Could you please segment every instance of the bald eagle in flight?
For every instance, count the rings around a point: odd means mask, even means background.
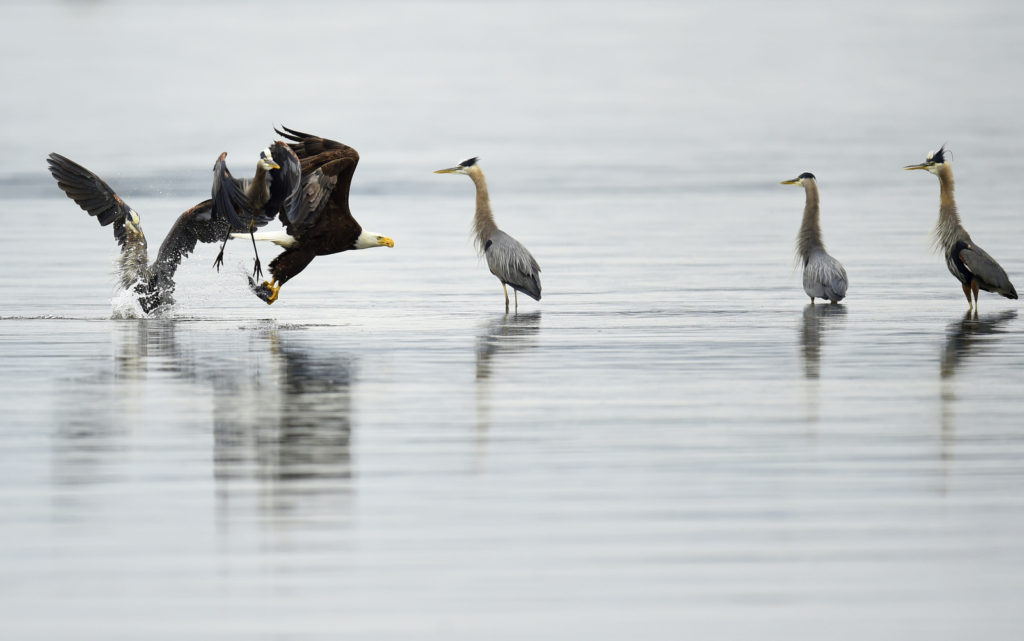
[[[270,305],[277,300],[281,286],[305,269],[315,257],[353,250],[384,246],[394,247],[394,240],[381,234],[363,229],[353,217],[349,207],[349,190],[359,156],[355,149],[339,142],[283,127],[276,133],[290,141],[288,145],[300,162],[302,179],[299,193],[279,215],[284,230],[251,234],[255,240],[274,242],[286,249],[270,263],[271,281],[258,284],[250,277],[250,285],[255,294]],[[264,218],[252,214],[251,218],[257,226],[264,222]],[[245,233],[233,233],[232,237],[245,237]]]

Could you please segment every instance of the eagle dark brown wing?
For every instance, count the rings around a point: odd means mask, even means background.
[[[329,201],[337,183],[337,176],[325,174],[320,168],[305,176],[298,197],[291,208],[282,217],[282,223],[286,225],[288,233],[298,239],[317,221]]]
[[[183,212],[176,220],[162,242],[151,270],[154,275],[165,281],[172,279],[182,260],[194,251],[197,243],[213,243],[223,241],[231,231],[231,225],[224,217],[218,218],[213,217],[213,200],[206,200]]]
[[[301,162],[303,181],[300,196],[294,205],[282,219],[290,234],[301,242],[315,242],[317,254],[327,254],[350,249],[362,230],[351,214],[349,206],[349,192],[354,172],[360,157],[356,150],[342,143],[283,127],[274,131],[291,141],[289,145]]]
[[[103,227],[114,223],[114,237],[123,248],[126,241],[124,221],[132,210],[107,184],[94,173],[84,167],[57,153],[51,153],[48,157],[47,161],[51,175],[56,179],[59,187],[86,212],[97,219]]]

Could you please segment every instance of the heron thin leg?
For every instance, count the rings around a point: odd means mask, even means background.
[[[250,235],[253,246],[255,258],[253,275],[256,279],[262,277],[262,270],[254,235],[255,224],[251,221],[249,227]]]
[[[814,305],[814,297],[812,296],[810,296],[810,304],[813,305]]]
[[[224,252],[228,241],[230,237],[230,229],[227,235],[224,240],[222,244],[219,252],[215,260],[213,265],[218,272],[223,263],[224,257]]]
[[[971,295],[971,285],[968,283],[962,283],[962,289],[967,299],[969,305],[969,309],[973,308],[972,300]]]
[[[514,290],[515,308],[516,313],[518,310],[518,290]]]
[[[972,288],[974,299],[974,309],[977,310],[978,306],[978,298],[979,288],[978,284],[976,280],[972,280]]]
[[[505,283],[504,282],[502,283],[505,297],[505,313],[507,314],[509,310],[509,298],[507,294],[507,287]]]

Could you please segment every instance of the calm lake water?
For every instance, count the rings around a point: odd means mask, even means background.
[[[5,154],[0,155],[1,383],[5,398],[0,447],[0,637],[15,639],[1018,639],[1024,626],[1024,321],[1018,302],[983,293],[976,318],[928,241],[939,203],[936,178],[900,168],[949,143],[965,228],[1024,287],[1022,19],[1020,3],[866,3],[834,9],[797,3],[213,3],[38,2],[0,5]],[[235,242],[220,275],[210,267],[217,249],[203,246],[178,272],[178,306],[159,318],[141,318],[114,288],[114,239],[59,191],[45,169],[45,155],[56,150],[98,172],[136,209],[154,250],[177,214],[209,194],[210,167],[223,150],[237,176],[250,172],[277,123],[344,141],[361,151],[351,204],[362,226],[394,237],[397,247],[318,258],[268,308],[246,290],[250,251]],[[504,315],[501,288],[471,248],[473,189],[468,178],[430,173],[479,154],[499,224],[529,247],[543,266],[544,298]],[[849,296],[840,306],[808,305],[792,257],[804,193],[777,183],[805,171],[818,175],[825,242],[851,274]]]

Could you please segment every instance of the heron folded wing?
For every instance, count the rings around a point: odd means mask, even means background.
[[[536,300],[540,300],[542,291],[539,274],[542,270],[535,259],[522,243],[506,233],[499,230],[492,237],[485,252],[489,270],[502,281],[510,285],[517,290],[527,294]]]
[[[979,287],[987,291],[998,293],[1010,298],[1018,298],[1014,287],[1002,267],[986,252],[976,245],[972,244],[960,250],[959,257],[965,267],[973,276]]]

